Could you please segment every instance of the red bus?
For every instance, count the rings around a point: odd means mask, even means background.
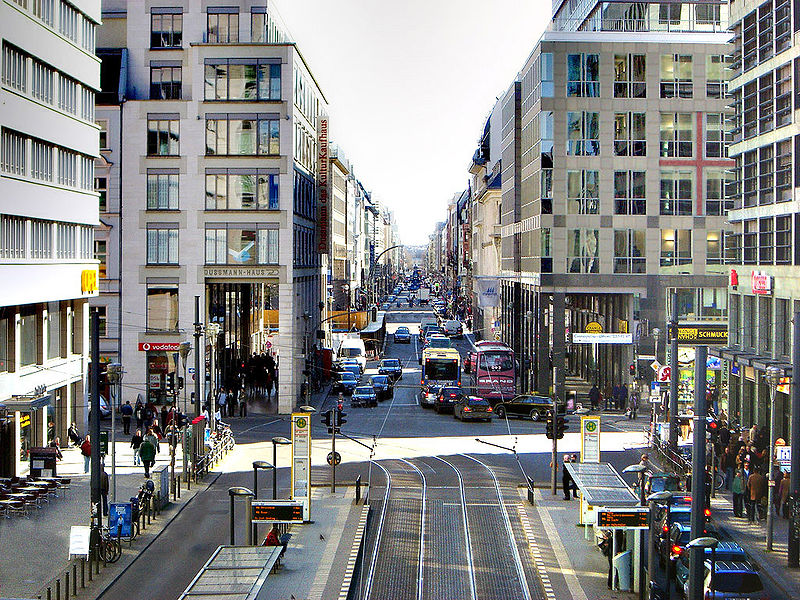
[[[501,342],[482,342],[476,345],[476,350],[471,357],[475,384],[475,394],[493,403],[513,398],[516,393],[516,365],[514,353],[509,346]]]

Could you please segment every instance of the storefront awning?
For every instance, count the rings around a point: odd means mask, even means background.
[[[29,412],[36,409],[43,408],[50,405],[51,401],[51,397],[49,394],[37,397],[16,396],[6,400],[0,401],[0,409],[4,409],[8,411],[12,411]]]
[[[564,463],[582,494],[585,501],[592,506],[614,507],[619,506],[633,506],[639,504],[639,499],[610,463]]]

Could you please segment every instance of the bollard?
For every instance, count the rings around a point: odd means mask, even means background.
[[[77,564],[73,562],[72,584],[72,593],[73,597],[77,595]]]
[[[81,557],[81,589],[85,589],[86,585],[85,584],[85,569],[86,561],[85,557]]]
[[[66,571],[65,576],[65,583],[64,600],[68,600],[69,596],[70,584],[69,586],[70,579],[70,575],[69,571]]]
[[[361,497],[361,475],[360,475],[356,478],[355,485],[355,500],[356,504],[360,503]]]
[[[528,476],[528,486],[527,490],[528,500],[531,505],[535,505],[534,486],[534,481]]]
[[[94,551],[90,551],[88,563],[88,579],[90,583],[93,581],[93,555]]]
[[[56,600],[61,600],[61,582],[60,578],[56,580]]]
[[[47,587],[47,600],[52,600],[51,587]]]

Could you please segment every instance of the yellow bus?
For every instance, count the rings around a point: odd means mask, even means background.
[[[424,405],[432,405],[436,402],[434,388],[438,393],[438,388],[445,385],[454,386],[460,386],[461,382],[460,376],[461,370],[461,356],[456,348],[428,348],[423,351],[421,359],[421,381],[420,402]]]

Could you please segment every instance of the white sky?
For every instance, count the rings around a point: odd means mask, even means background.
[[[331,140],[341,147],[365,187],[394,212],[402,242],[409,244],[426,243],[435,223],[444,219],[447,200],[467,187],[469,163],[494,101],[506,91],[548,23],[551,7],[550,0],[273,0],[330,104]]]

